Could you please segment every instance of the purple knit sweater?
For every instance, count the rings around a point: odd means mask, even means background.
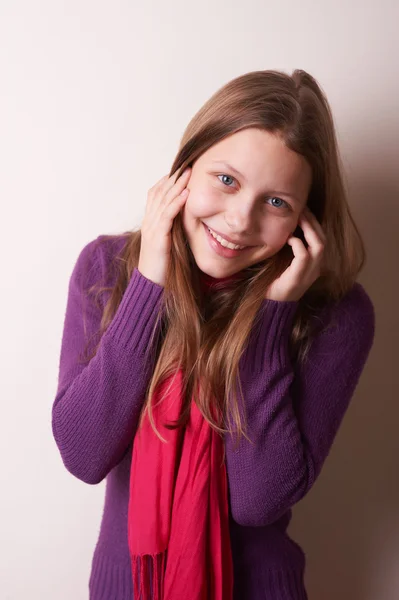
[[[285,533],[291,518],[291,509],[310,489],[318,477],[359,380],[373,342],[375,322],[373,304],[362,286],[357,282],[338,306],[319,311],[324,324],[334,320],[334,326],[316,336],[306,365],[292,364],[287,347],[297,303],[267,300],[262,303],[260,324],[251,332],[250,342],[240,362],[240,372],[247,413],[250,443],[244,437],[235,451],[229,435],[225,437],[226,461],[229,486],[230,528],[234,567],[234,600],[307,600],[304,584],[305,555],[301,548]],[[149,280],[135,269],[112,322],[102,337],[98,351],[87,365],[78,361],[86,340],[82,316],[83,307],[86,315],[86,334],[89,338],[98,331],[101,315],[100,309],[87,301],[86,289],[105,275],[110,262],[123,246],[123,239],[99,245],[100,236],[85,245],[78,257],[70,279],[60,357],[58,387],[52,409],[52,431],[65,467],[76,477],[89,484],[96,484],[106,478],[105,503],[99,536],[94,552],[89,584],[90,600],[133,600],[127,533],[127,518],[132,444],[140,411],[151,374],[144,357],[162,298],[163,287]],[[102,305],[106,302],[109,292],[103,292]],[[104,281],[112,286],[112,278]]]

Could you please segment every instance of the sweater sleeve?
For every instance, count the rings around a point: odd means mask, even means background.
[[[333,326],[315,336],[306,363],[292,365],[289,354],[289,339],[298,302],[264,301],[262,317],[256,338],[243,355],[240,373],[247,418],[249,442],[243,437],[237,447],[231,435],[225,437],[226,459],[232,519],[242,526],[263,526],[275,522],[305,495],[314,484],[329,453],[335,437],[358,383],[374,340],[375,318],[373,304],[362,286],[356,282],[352,289],[327,315],[327,320]]]
[[[78,257],[70,277],[59,364],[58,386],[52,408],[52,431],[65,467],[76,477],[89,484],[98,484],[122,458],[133,438],[151,374],[151,370],[145,352],[149,344],[162,294],[163,287],[145,278],[136,267],[129,281],[121,302],[109,326],[102,336],[95,356],[88,362],[82,363],[80,359],[87,340],[93,337],[99,329],[102,312],[85,292],[101,276],[103,261],[98,237],[84,247]]]

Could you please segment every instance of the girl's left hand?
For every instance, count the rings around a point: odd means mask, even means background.
[[[294,258],[290,265],[269,287],[265,296],[266,299],[281,301],[298,301],[312,284],[317,280],[321,273],[323,254],[326,241],[326,237],[320,224],[308,208],[306,206],[299,219],[298,224],[302,229],[306,240],[308,244],[308,249],[298,237],[292,236],[286,241],[292,248],[294,254]]]

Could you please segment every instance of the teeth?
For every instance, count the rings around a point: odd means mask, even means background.
[[[227,248],[236,250],[241,249],[239,250],[246,248],[246,246],[241,246],[233,244],[227,241],[223,238],[215,233],[208,227],[208,230],[215,239],[223,246]]]

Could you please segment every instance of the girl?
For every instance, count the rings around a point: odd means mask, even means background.
[[[170,172],[149,190],[142,229],[117,235],[100,235],[81,250],[70,279],[60,359],[58,387],[52,410],[53,434],[67,470],[83,481],[94,485],[106,478],[105,506],[89,582],[91,600],[167,600],[306,600],[304,551],[286,534],[293,506],[306,495],[317,480],[364,368],[374,337],[374,307],[368,295],[356,278],[365,261],[364,246],[349,209],[343,182],[333,121],[327,100],[313,77],[298,69],[291,76],[277,71],[250,72],[229,82],[210,98],[188,125]]]

